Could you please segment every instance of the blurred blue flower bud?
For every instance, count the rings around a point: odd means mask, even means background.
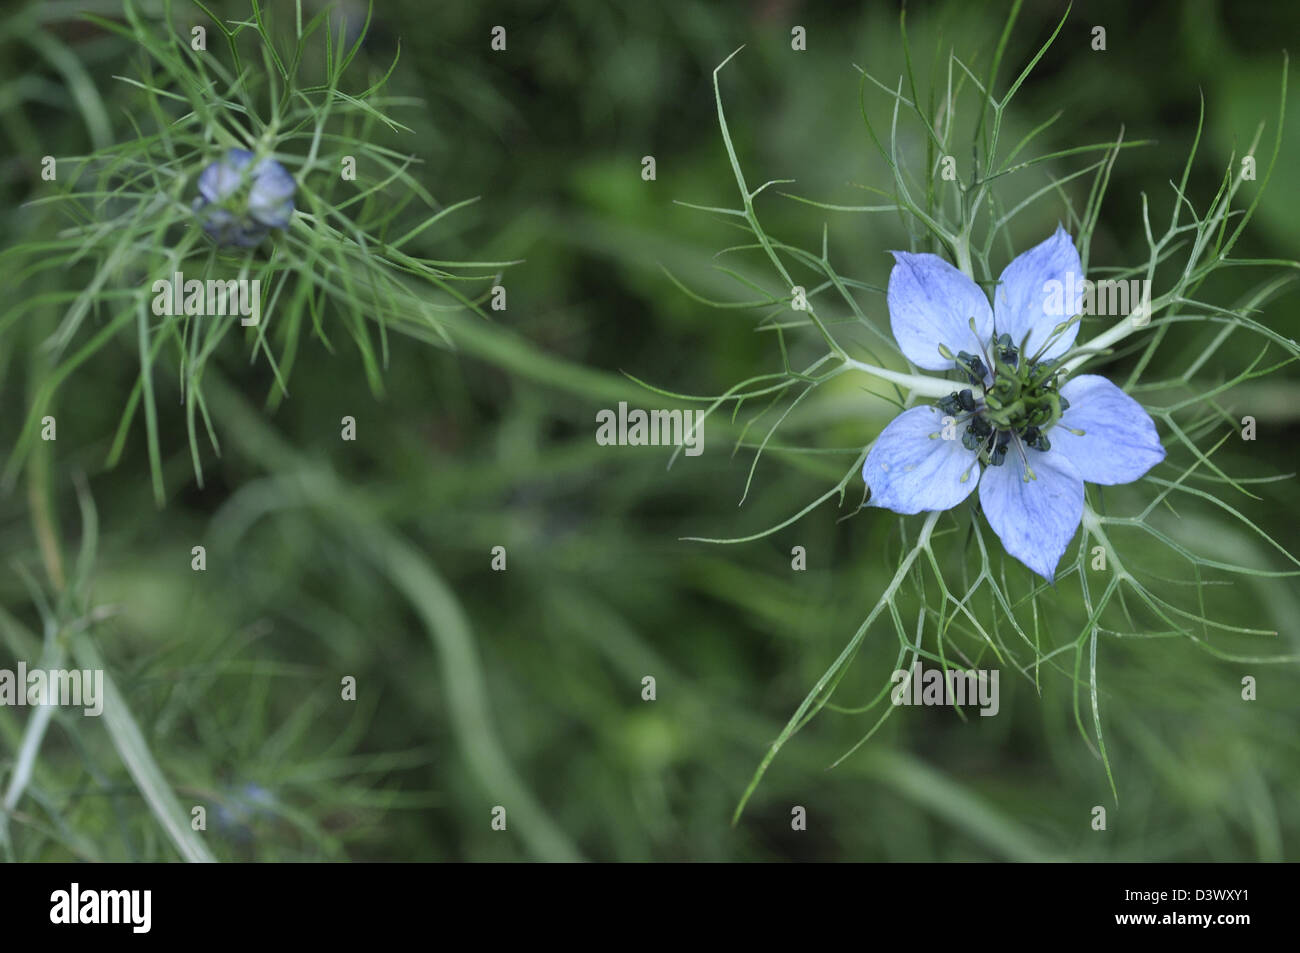
[[[194,200],[193,208],[200,213],[205,231],[220,244],[251,247],[259,243],[272,228],[286,228],[295,209],[293,198],[297,184],[284,167],[273,159],[265,158],[253,164],[253,153],[233,147],[221,158],[208,165],[198,177],[199,197]]]

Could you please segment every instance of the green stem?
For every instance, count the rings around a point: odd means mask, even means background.
[[[788,721],[779,736],[773,741],[737,805],[732,817],[732,827],[738,823],[749,800],[784,744],[828,703],[847,665],[852,661],[871,626],[886,606],[892,607],[892,601],[905,580],[915,560],[922,551],[928,551],[932,534],[943,511],[928,512],[914,545],[905,557],[888,585],[865,620],[841,653],[821,677]]]
[[[973,268],[970,251],[969,234],[964,232],[959,236],[959,240],[955,245],[955,254],[957,267],[968,277],[974,280]]]
[[[1072,372],[1080,365],[1129,335],[1149,325],[1149,317],[1144,324],[1135,324],[1133,315],[1128,315],[1109,329],[1076,348],[1083,352],[1066,361],[1062,368],[1067,372]]]
[[[907,388],[915,395],[930,397],[945,397],[959,389],[956,383],[950,380],[927,375],[909,374],[892,371],[846,357],[844,366],[858,370],[883,380],[891,382]]]

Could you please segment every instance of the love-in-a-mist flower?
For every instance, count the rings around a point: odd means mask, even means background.
[[[1002,273],[991,303],[972,279],[936,255],[897,252],[886,292],[892,331],[903,353],[918,367],[933,371],[959,370],[965,380],[935,404],[905,409],[882,431],[865,460],[863,474],[871,493],[869,504],[904,514],[951,509],[966,499],[978,485],[981,508],[1008,553],[1050,581],[1083,516],[1084,481],[1104,485],[1124,484],[1138,479],[1165,457],[1153,420],[1138,403],[1105,378],[1091,374],[1068,378],[1059,362],[1076,338],[1084,288],[1081,260],[1069,235],[1059,225],[1055,235],[1012,260]]]
[[[231,147],[224,156],[208,165],[199,176],[198,185],[200,196],[194,200],[193,207],[199,213],[205,231],[220,244],[247,247],[255,246],[274,228],[286,228],[294,210],[295,181],[279,162],[266,157],[254,163],[253,152]]]

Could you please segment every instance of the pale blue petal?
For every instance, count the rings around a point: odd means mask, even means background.
[[[198,187],[200,194],[210,203],[220,202],[232,194],[239,187],[244,170],[253,157],[252,153],[242,149],[232,148],[227,151],[226,155],[208,165],[199,176]]]
[[[950,369],[955,363],[943,357],[937,348],[943,343],[954,356],[962,351],[978,356],[992,336],[993,315],[986,295],[970,278],[938,256],[926,253],[892,252],[896,260],[888,281],[887,300],[893,334],[904,355],[919,368],[936,371]],[[976,332],[972,333],[969,322],[975,318]]]
[[[980,468],[973,452],[964,448],[961,442],[961,428],[953,426],[954,439],[943,439],[943,415],[936,407],[920,406],[905,410],[883,430],[868,454],[863,469],[863,476],[871,493],[869,504],[903,514],[952,508],[968,496],[978,481]]]
[[[265,225],[282,228],[287,227],[291,215],[294,209],[292,198],[296,189],[296,182],[283,166],[274,160],[264,159],[253,169],[253,182],[248,201],[249,214]]]
[[[1024,466],[1018,452],[1012,446],[1003,465],[985,469],[980,482],[980,502],[989,524],[1001,540],[1006,551],[1049,582],[1053,581],[1056,567],[1081,520],[1084,495],[1082,479],[1069,458],[1054,451],[1025,450],[1036,479],[1024,480]]]
[[[1080,313],[1083,299],[1083,271],[1079,255],[1068,233],[1059,224],[1056,232],[1048,239],[1019,255],[1007,265],[994,292],[994,310],[997,335],[1009,334],[1016,347],[1029,334],[1025,356],[1032,356],[1044,345],[1057,325]],[[1039,359],[1060,358],[1073,344],[1080,326],[1077,321],[1053,341]]]
[[[1048,433],[1053,452],[1059,452],[1067,456],[1085,481],[1105,485],[1123,484],[1136,480],[1166,457],[1152,419],[1140,404],[1107,379],[1094,375],[1082,375],[1066,381],[1059,392],[1069,401],[1069,407]],[[1073,434],[1067,428],[1084,431],[1083,437]]]

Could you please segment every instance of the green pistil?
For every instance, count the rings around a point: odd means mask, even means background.
[[[1059,392],[1059,368],[1055,360],[1019,362],[1020,349],[1004,334],[991,343],[988,356],[993,361],[991,385],[984,385],[984,377],[988,370],[980,357],[963,352],[953,358],[970,379],[972,385],[983,390],[981,401],[970,388],[954,392],[936,402],[936,407],[944,414],[966,423],[962,439],[963,446],[976,453],[984,466],[1001,466],[1011,451],[1024,455],[1023,446],[1044,453],[1052,447],[1046,433],[1060,418],[1070,404]],[[1033,471],[1026,458],[1026,470],[1031,479]]]

